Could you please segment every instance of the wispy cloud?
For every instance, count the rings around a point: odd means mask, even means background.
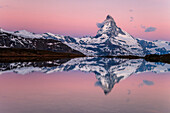
[[[134,10],[133,9],[129,9],[129,12],[133,12]]]
[[[130,17],[130,22],[133,22],[134,21],[134,17]]]
[[[4,8],[8,7],[8,5],[0,5],[0,8]]]
[[[130,22],[133,22],[134,21],[134,17],[132,15],[130,18]],[[131,14],[134,10],[133,9],[129,9],[129,11]]]
[[[146,30],[144,31],[147,32],[152,32],[156,31],[157,28],[155,27],[149,26],[151,27],[147,27],[143,25],[141,25],[141,28]]]
[[[151,32],[156,31],[156,28],[154,27],[149,27],[145,29],[145,32]]]
[[[102,28],[104,25],[104,23],[96,23],[96,24],[98,28]]]
[[[146,26],[142,25],[141,24],[141,28],[146,29]]]

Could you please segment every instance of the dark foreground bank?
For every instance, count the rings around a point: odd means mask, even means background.
[[[60,59],[69,59],[79,57],[86,57],[85,55],[81,54],[67,53],[63,53],[55,52],[44,50],[40,50],[26,49],[10,48],[0,48],[0,62],[11,62],[28,61],[44,61]],[[156,62],[170,63],[170,54],[166,54],[164,55],[146,55],[145,57],[133,56],[101,56],[100,57],[114,58],[118,58],[133,59],[142,59],[140,58],[147,60],[145,61]]]
[[[85,55],[81,54],[83,55],[71,53],[63,53],[55,52],[44,50],[40,50],[26,49],[10,48],[0,48],[0,62],[10,62],[27,61],[46,61],[51,60],[62,59],[71,58],[80,57],[84,57]]]

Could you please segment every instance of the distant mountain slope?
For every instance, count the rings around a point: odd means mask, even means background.
[[[19,35],[17,34],[15,35],[16,32],[12,33],[8,32],[2,32],[1,30],[0,35],[0,48],[14,48],[27,49],[42,50],[46,50],[55,52],[66,53],[81,54],[83,54],[71,48],[65,44],[64,45],[61,41],[50,39],[44,39],[43,37],[35,38],[36,37],[31,38],[32,34],[27,37],[27,34],[29,33],[23,32],[26,33],[25,36],[26,37],[21,37],[25,35]],[[37,35],[35,36],[39,36],[41,35]]]
[[[140,39],[136,39],[125,31],[120,28],[116,25],[116,23],[113,18],[109,15],[108,15],[105,20],[101,23],[96,24],[99,28],[98,32],[97,32],[96,36],[90,36],[79,38],[75,38],[68,36],[64,36],[50,33],[38,34],[29,32],[24,30],[12,32],[7,31],[0,29],[0,41],[0,46],[1,48],[6,47],[15,48],[22,48],[35,49],[46,50],[64,52],[71,52],[82,53],[88,56],[125,56],[129,55],[140,56],[144,56],[150,54],[170,54],[170,42],[166,41],[162,41],[158,40],[154,41],[149,41]]]
[[[166,41],[158,40],[153,41],[143,40],[138,38],[137,40],[139,44],[140,43],[146,55],[152,54],[156,54],[160,55],[165,54],[170,54],[170,42]]]

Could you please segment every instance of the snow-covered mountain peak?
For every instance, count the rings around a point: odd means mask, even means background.
[[[13,34],[15,34],[15,35],[27,38],[42,38],[42,35],[40,34],[32,33],[28,31],[24,30],[20,30],[18,31],[14,31]]]
[[[106,19],[104,21],[105,24],[108,23],[110,24],[110,27],[114,27],[117,28],[116,22],[115,21],[112,16],[108,15],[107,15]]]
[[[14,31],[14,33],[32,33],[26,30],[20,30],[18,31]]]
[[[107,20],[110,19],[114,20],[112,16],[108,15],[107,16],[106,18]]]
[[[30,38],[32,39],[37,38],[35,39],[39,38],[37,39],[42,38],[44,37],[40,34],[30,32],[26,30],[12,31],[8,31],[1,28],[0,31],[0,33],[6,33],[10,34],[21,37],[26,38]]]
[[[116,23],[113,18],[109,15],[108,14],[106,18],[102,23],[98,23],[97,26],[101,29],[98,30],[97,35],[106,34],[110,37],[114,37],[118,35],[119,33],[123,35],[125,35],[125,33],[118,27],[117,27]]]

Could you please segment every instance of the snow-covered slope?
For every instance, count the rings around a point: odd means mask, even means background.
[[[8,33],[13,35],[27,38],[34,38],[32,39],[36,38],[39,39],[44,37],[40,34],[32,33],[25,30],[16,31],[12,32],[13,31],[8,31],[1,29],[0,32]]]
[[[136,39],[125,31],[120,28],[116,25],[116,23],[113,18],[109,15],[108,15],[104,21],[101,23],[96,24],[99,28],[98,32],[97,32],[96,36],[90,36],[79,38],[75,38],[68,36],[64,36],[56,34],[49,33],[39,34],[32,33],[24,30],[12,32],[7,31],[0,29],[0,32],[5,32],[11,34],[15,36],[33,39],[51,39],[55,40],[60,41],[65,44],[71,48],[80,52],[88,56],[120,56],[127,55],[144,56],[150,54],[170,54],[170,42],[157,40],[158,41],[149,41],[140,39]],[[1,47],[6,47],[2,45],[0,41]]]
[[[34,33],[29,32],[25,30],[19,30],[21,31],[16,31],[12,34],[14,34],[18,36],[30,38],[43,38],[42,35]]]
[[[138,38],[137,41],[141,44],[144,51],[146,55],[151,54],[160,54],[158,55],[166,54],[170,54],[170,42],[166,41],[158,40],[153,41],[143,40]]]
[[[110,56],[123,55],[133,55],[144,56],[143,50],[141,46],[137,41],[136,39],[135,39],[129,34],[118,27],[117,26],[113,18],[109,15],[108,15],[104,21],[105,22],[100,23],[100,28],[98,31],[96,36],[94,37],[93,37],[73,38],[68,36],[66,37],[57,35],[47,34],[46,38],[50,38],[54,39],[59,40],[66,44],[72,48],[81,52],[87,55],[100,56],[107,56],[112,55]]]
[[[46,34],[41,35],[35,34],[25,31],[14,32],[10,32],[2,30],[1,29],[0,36],[0,48],[13,48],[26,49],[43,50],[53,51],[55,52],[66,53],[83,54],[71,48],[65,44],[60,41],[52,39],[46,39],[43,37],[42,36]]]

